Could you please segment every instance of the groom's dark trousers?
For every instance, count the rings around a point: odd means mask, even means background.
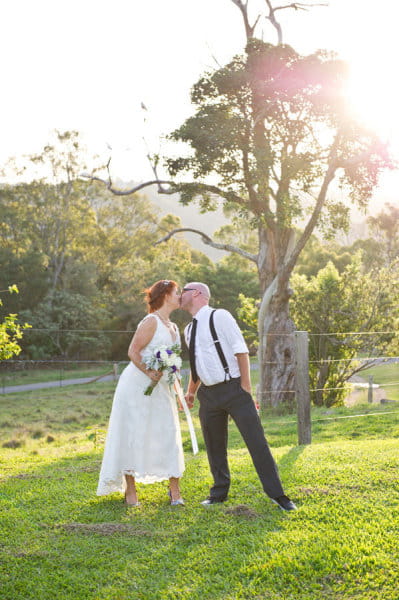
[[[241,388],[240,378],[234,378],[229,381],[210,386],[200,385],[197,394],[200,404],[199,415],[210,467],[214,480],[214,484],[211,488],[210,498],[224,500],[227,496],[230,485],[230,475],[227,456],[228,428],[228,421],[229,415],[233,418],[246,444],[265,492],[270,498],[275,498],[284,494],[276,465],[271,453],[253,400],[250,394]]]

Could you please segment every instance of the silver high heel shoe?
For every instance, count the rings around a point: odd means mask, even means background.
[[[181,497],[175,500],[172,500],[170,490],[168,490],[168,495],[170,499],[170,505],[173,506],[185,506],[185,502],[184,501]]]
[[[184,502],[183,498],[179,498],[176,500],[172,500],[170,504],[172,505],[170,506],[185,506],[185,502]]]

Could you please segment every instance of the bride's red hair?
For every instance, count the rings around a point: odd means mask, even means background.
[[[152,286],[145,290],[145,300],[147,304],[147,311],[150,313],[155,311],[162,307],[164,303],[166,295],[171,293],[174,289],[178,287],[177,283],[172,280],[160,280],[153,284]]]

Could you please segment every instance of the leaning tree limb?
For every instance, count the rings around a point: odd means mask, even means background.
[[[331,148],[328,167],[321,186],[313,212],[308,222],[291,253],[286,259],[280,276],[282,280],[287,278],[292,271],[300,254],[311,235],[316,225],[322,209],[325,203],[328,189],[331,182],[334,178],[338,166],[336,162],[336,156],[337,150],[340,140],[340,133],[338,133]]]
[[[184,228],[177,228],[172,230],[166,235],[154,243],[154,246],[167,241],[173,236],[178,233],[183,232],[191,232],[200,235],[204,243],[214,248],[227,251],[236,253],[242,256],[247,259],[257,263],[257,255],[252,254],[236,246],[229,244],[219,243],[212,240],[208,235],[201,231],[196,229],[182,227]]]
[[[80,176],[91,181],[97,181],[105,185],[108,190],[115,195],[124,196],[133,194],[151,185],[158,185],[158,193],[168,195],[172,195],[179,192],[179,188],[186,186],[195,186],[197,196],[207,193],[213,194],[231,202],[244,206],[247,204],[246,200],[231,190],[227,191],[213,185],[196,182],[184,183],[177,184],[169,180],[163,180],[159,178],[157,171],[157,165],[150,155],[146,155],[149,161],[154,174],[155,179],[150,180],[127,189],[120,189],[114,185],[110,171],[111,156],[106,165],[108,177],[104,178],[85,172],[81,173]],[[168,184],[168,188],[162,187]]]
[[[121,189],[114,186],[110,170],[110,166],[112,157],[110,156],[105,166],[106,166],[108,177],[105,179],[95,175],[84,172],[79,175],[82,177],[93,181],[97,181],[105,185],[108,190],[115,195],[122,196],[133,194],[151,185],[158,185],[158,193],[168,194],[172,194],[175,192],[171,189],[165,189],[163,185],[172,185],[172,181],[161,180],[158,176],[155,160],[154,162],[148,153],[147,157],[150,163],[155,179],[137,185],[128,189]]]
[[[131,188],[125,190],[114,187],[114,186],[111,180],[107,180],[84,172],[80,176],[84,178],[103,183],[109,191],[116,195],[122,196],[127,195],[131,195],[135,193],[148,186],[153,185],[171,184],[171,181],[155,180],[151,180],[135,186]],[[161,193],[168,193],[172,194],[174,192],[164,191]]]
[[[372,156],[373,152],[370,148],[362,152],[347,159],[342,159],[337,157],[337,151],[340,140],[340,132],[338,132],[331,149],[328,167],[321,186],[313,212],[296,245],[291,255],[284,265],[281,275],[284,276],[292,271],[300,254],[314,229],[326,200],[328,188],[338,169],[345,169],[360,164],[368,159]]]

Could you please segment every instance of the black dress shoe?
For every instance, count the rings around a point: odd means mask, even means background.
[[[297,510],[297,508],[295,504],[288,497],[284,495],[271,499],[273,503],[278,504],[279,508],[285,511],[290,511]]]
[[[213,504],[222,503],[226,501],[226,498],[213,498],[209,497],[200,503],[204,506],[208,506]]]

